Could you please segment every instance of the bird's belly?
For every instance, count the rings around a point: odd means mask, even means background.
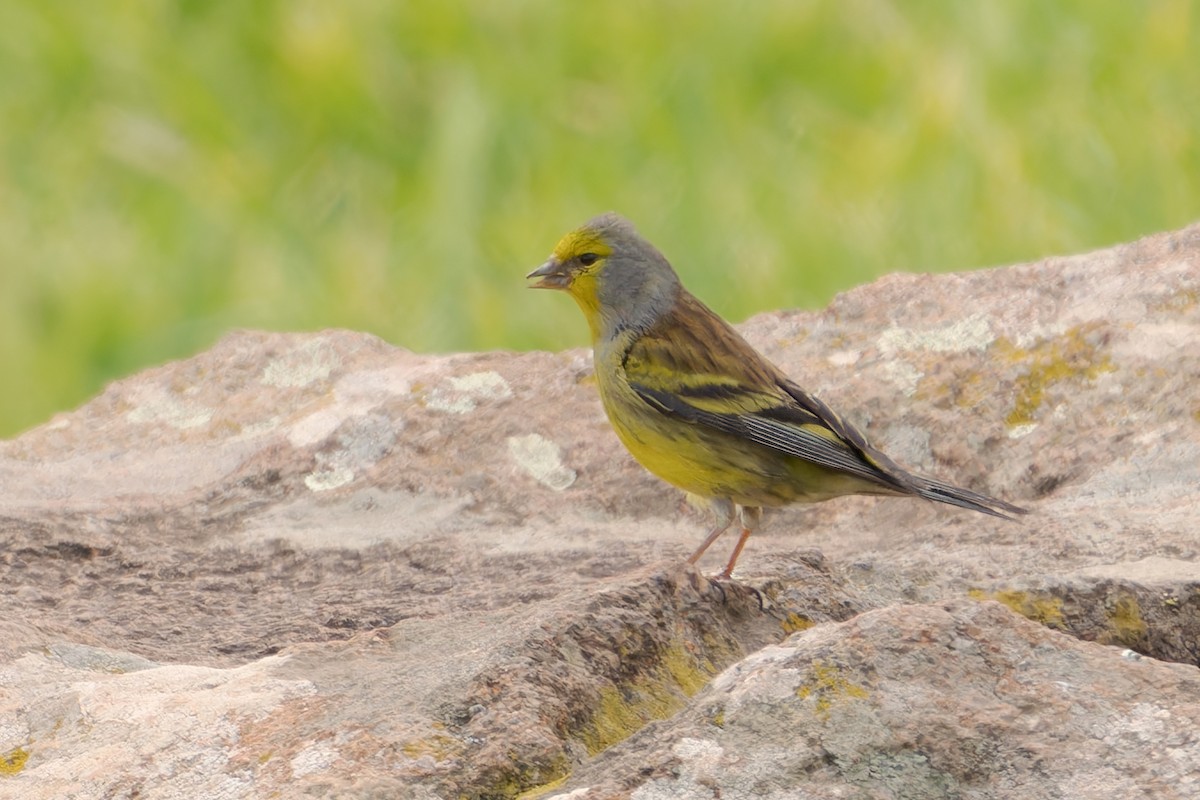
[[[740,505],[776,507],[796,502],[813,502],[861,490],[852,476],[832,471],[725,433],[668,417],[648,407],[636,397],[633,404],[623,407],[606,399],[605,408],[618,437],[639,463],[652,473],[684,491],[705,497],[729,498]]]
[[[648,405],[627,386],[601,379],[599,388],[605,411],[620,440],[640,464],[658,477],[687,492],[709,498],[728,498],[739,505],[775,507],[796,503],[813,503],[849,494],[885,494],[891,491],[845,472],[825,467],[719,430],[666,415]]]

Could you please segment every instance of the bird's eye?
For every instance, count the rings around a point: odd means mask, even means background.
[[[597,254],[588,252],[581,254],[578,258],[579,262],[584,266],[590,266],[594,264],[599,260],[599,256]]]

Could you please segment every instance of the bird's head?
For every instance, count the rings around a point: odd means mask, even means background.
[[[525,277],[539,279],[529,287],[563,290],[575,299],[586,317],[595,340],[608,337],[619,331],[647,327],[674,304],[680,289],[679,280],[669,263],[656,248],[640,236],[629,221],[614,212],[595,217],[562,237],[548,260]]]

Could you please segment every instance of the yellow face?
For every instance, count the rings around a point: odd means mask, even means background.
[[[585,227],[566,234],[556,246],[550,258],[538,268],[529,274],[526,278],[539,278],[538,282],[531,284],[530,288],[545,288],[565,291],[573,297],[582,310],[595,337],[599,333],[599,311],[598,284],[603,266],[613,250],[596,231]]]
[[[563,236],[555,247],[552,255],[561,262],[565,263],[590,253],[600,258],[604,258],[612,254],[612,249],[601,237],[596,231],[586,228],[580,228]]]

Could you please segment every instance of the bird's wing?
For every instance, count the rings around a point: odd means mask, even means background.
[[[903,492],[916,492],[905,472],[868,444],[862,434],[839,418],[828,407],[790,382],[726,323],[689,294],[684,292],[677,307],[632,341],[621,362],[630,386],[642,400],[661,413],[718,430],[757,444]]]

